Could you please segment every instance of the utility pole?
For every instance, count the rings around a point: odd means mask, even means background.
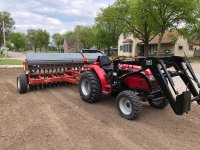
[[[3,38],[4,42],[5,54],[6,58],[8,54],[6,47],[5,32],[4,20],[3,23]]]

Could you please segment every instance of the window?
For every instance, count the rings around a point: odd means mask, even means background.
[[[123,46],[125,47],[123,48],[124,52],[128,52],[128,45],[127,44]]]
[[[183,46],[178,46],[179,51],[180,50],[183,50]]]
[[[123,51],[123,45],[120,46],[120,51]]]
[[[149,48],[149,54],[153,54],[156,53],[157,49],[157,45],[150,45]]]
[[[123,52],[130,52],[128,53],[132,52],[132,44],[124,44],[123,47]]]

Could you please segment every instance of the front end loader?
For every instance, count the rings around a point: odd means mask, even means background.
[[[176,56],[159,58],[153,57],[141,58],[127,59],[124,57],[118,57],[112,61],[106,56],[99,56],[96,61],[92,64],[85,65],[84,67],[86,71],[82,72],[79,83],[79,87],[80,95],[84,101],[90,103],[97,102],[101,98],[102,94],[106,94],[117,95],[117,105],[120,115],[125,118],[131,120],[135,119],[140,115],[142,108],[142,102],[149,102],[150,106],[160,109],[164,109],[169,103],[176,115],[181,115],[190,111],[191,106],[191,102],[195,101],[200,105],[200,94],[199,92],[200,84],[189,62],[186,58]],[[176,89],[175,84],[173,80],[174,77],[180,77],[186,86],[186,90],[181,93]]]

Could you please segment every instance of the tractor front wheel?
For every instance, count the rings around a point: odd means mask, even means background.
[[[137,118],[141,112],[142,108],[142,103],[140,99],[136,94],[137,93],[135,93],[131,91],[124,91],[120,93],[119,94],[117,97],[117,105],[120,115],[125,118],[129,120],[133,120]]]
[[[97,102],[100,98],[102,94],[101,85],[100,81],[98,77],[95,72],[94,72],[89,71],[82,73],[80,78],[79,89],[80,95],[85,102],[92,103]]]
[[[17,78],[17,88],[19,93],[26,93],[27,91],[27,79],[26,74],[20,74]]]
[[[159,109],[163,109],[167,106],[168,106],[169,103],[168,100],[164,97],[160,99],[149,99],[149,104],[153,107]]]

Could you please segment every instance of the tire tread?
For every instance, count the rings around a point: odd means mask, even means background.
[[[140,99],[136,94],[135,92],[128,90],[120,92],[118,96],[117,97],[117,105],[120,115],[125,118],[129,120],[135,120],[137,117],[138,119],[138,117],[142,110],[142,104]],[[124,96],[126,97],[130,100],[133,107],[133,109],[130,115],[128,115],[122,114],[124,113],[120,110],[119,103],[120,98]]]
[[[79,87],[80,95],[85,102],[92,103],[97,102],[100,98],[102,94],[101,85],[100,81],[98,77],[95,72],[89,71],[85,71],[87,72],[82,73],[80,79]],[[85,80],[85,78],[89,79],[91,87],[91,93],[88,95],[90,96],[86,96],[82,93],[81,88],[81,83],[84,78]]]

